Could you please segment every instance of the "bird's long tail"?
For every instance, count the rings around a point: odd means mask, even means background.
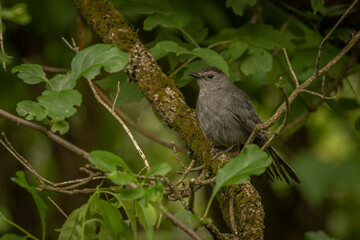
[[[288,176],[298,183],[300,183],[300,180],[293,169],[286,163],[275,149],[271,146],[270,145],[267,150],[274,160],[274,161],[271,165],[267,170],[267,174],[272,178],[284,179],[289,185],[290,183]]]

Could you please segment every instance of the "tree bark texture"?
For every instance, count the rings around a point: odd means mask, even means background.
[[[139,39],[134,29],[130,27],[126,20],[120,12],[109,0],[73,0],[74,4],[86,21],[93,29],[100,38],[106,43],[115,44],[123,51],[128,53],[130,58],[125,70],[131,80],[134,80],[139,88],[151,104],[153,109],[162,119],[167,126],[176,130],[192,153],[191,157],[195,159],[200,163],[205,163],[211,173],[215,174],[219,168],[231,158],[227,157],[219,157],[215,160],[211,160],[210,147],[209,143],[204,137],[196,122],[194,109],[191,109],[185,102],[184,97],[171,78],[164,74],[161,69],[152,56]],[[238,239],[263,239],[264,223],[264,211],[261,203],[261,199],[255,188],[247,181],[245,183],[225,188],[218,194],[217,198],[220,203],[224,219]],[[234,212],[229,214],[230,209]],[[231,201],[233,205],[230,206]]]

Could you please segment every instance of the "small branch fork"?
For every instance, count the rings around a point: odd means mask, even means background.
[[[323,67],[320,70],[319,66],[320,60],[322,55],[323,47],[325,43],[344,19],[349,13],[353,7],[357,4],[358,0],[355,0],[349,7],[329,32],[323,39],[319,47],[318,55],[316,60],[315,67],[315,71],[312,76],[305,81],[301,84],[300,84],[296,75],[292,67],[291,63],[287,54],[286,49],[283,50],[286,60],[288,66],[295,83],[295,88],[287,98],[287,95],[283,88],[279,87],[285,96],[285,100],[282,104],[276,111],[265,123],[257,124],[253,131],[250,135],[245,144],[245,146],[251,143],[255,139],[257,132],[261,131],[265,131],[276,123],[285,112],[285,118],[283,124],[274,132],[270,132],[271,136],[268,140],[264,145],[263,148],[269,146],[275,137],[275,136],[280,134],[285,128],[287,117],[286,117],[289,113],[291,103],[302,93],[307,93],[319,97],[323,100],[332,99],[336,98],[336,96],[329,97],[325,95],[325,78],[324,74],[328,71],[347,53],[353,48],[360,38],[360,30],[356,33],[345,47],[331,60]],[[318,93],[314,91],[307,89],[313,82],[323,75],[322,82],[322,93]],[[307,114],[302,117],[304,118],[309,115]]]

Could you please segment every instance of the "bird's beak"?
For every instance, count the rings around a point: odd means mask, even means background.
[[[197,79],[201,79],[201,78],[198,74],[192,73],[188,73],[188,75],[193,77]]]

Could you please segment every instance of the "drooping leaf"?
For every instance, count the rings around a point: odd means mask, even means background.
[[[226,3],[226,7],[231,7],[233,9],[234,13],[240,16],[242,16],[244,11],[247,6],[253,6],[255,5],[257,0],[227,0]]]
[[[246,76],[259,72],[267,72],[271,70],[272,68],[272,57],[270,53],[263,49],[255,48],[250,48],[248,53],[249,55],[244,60],[241,65],[241,70]]]
[[[138,199],[144,196],[145,192],[144,188],[141,186],[136,187],[138,188],[124,188],[120,190],[119,191],[119,195],[121,199],[125,201],[129,201],[133,200]]]
[[[126,173],[119,171],[115,171],[111,173],[106,177],[109,179],[114,183],[118,185],[126,185],[134,181],[134,175],[131,173]]]
[[[226,75],[229,75],[228,65],[227,64],[220,54],[210,49],[204,48],[197,48],[191,51],[184,52],[184,54],[188,54],[197,56],[198,57],[208,64],[210,66],[214,66],[218,68],[223,71]]]
[[[96,208],[96,212],[100,215],[103,220],[103,227],[104,227],[110,232],[113,239],[125,239],[122,235],[125,230],[126,225],[118,209],[113,205],[107,201],[96,197],[96,198],[93,199],[93,203],[95,204]]]
[[[64,90],[59,92],[47,90],[43,91],[42,95],[37,98],[38,101],[47,111],[48,116],[55,119],[57,121],[61,121],[75,114],[76,110],[73,106],[80,106],[82,101],[82,96],[77,90],[73,89]]]
[[[90,79],[94,78],[101,73],[102,68],[106,71],[110,73],[121,71],[129,60],[128,54],[124,52],[120,51],[118,47],[114,45],[104,44],[95,44],[79,52],[73,59],[71,65],[71,72],[64,74],[60,74],[53,77],[50,81],[54,86],[56,86],[55,90],[59,91],[67,89],[71,89],[76,86],[76,81],[82,77]]]
[[[55,132],[60,131],[58,132],[62,135],[66,133],[67,131],[68,133],[69,127],[69,123],[63,120],[59,121],[56,121],[51,124],[51,131],[55,133]]]
[[[36,84],[42,82],[48,83],[49,81],[46,76],[45,73],[40,65],[34,64],[21,64],[12,68],[12,73],[19,73],[16,75],[26,83],[29,84]]]
[[[230,43],[228,48],[221,53],[222,56],[230,62],[232,62],[236,60],[242,56],[245,52],[247,48],[247,43],[239,41],[234,41]]]
[[[324,0],[311,0],[311,4],[313,11],[314,15],[315,14],[324,6]]]
[[[157,180],[156,181],[156,185],[154,186],[150,186],[146,188],[145,189],[145,194],[144,198],[140,199],[146,204],[150,202],[158,202],[162,199],[164,191],[163,183]]]
[[[17,171],[16,173],[16,177],[11,178],[11,180],[18,184],[20,186],[26,189],[32,196],[34,200],[38,210],[40,216],[42,227],[42,239],[45,239],[46,231],[46,220],[45,222],[46,212],[47,206],[39,194],[35,186],[30,186],[26,179],[25,174],[23,171]]]
[[[110,152],[105,151],[101,150],[94,150],[89,153],[89,161],[102,171],[107,172],[111,172],[115,171],[118,167],[120,167],[125,170],[131,172],[129,167],[128,166],[123,160],[122,158],[117,155]]]
[[[271,163],[272,161],[270,156],[259,148],[256,144],[251,144],[246,146],[242,153],[237,156],[224,165],[221,169],[219,169],[216,175],[216,183],[209,201],[204,215],[202,219],[206,217],[211,204],[218,191],[223,187],[234,184],[238,184],[243,182],[250,178],[251,175],[258,175],[262,174]]]
[[[87,204],[85,204],[79,208],[74,210],[68,217],[64,223],[61,229],[60,234],[58,239],[61,240],[75,240],[82,239],[82,225],[83,219],[85,216],[86,210],[87,208]],[[96,227],[95,222],[90,222],[85,225],[84,234],[84,239],[94,239],[94,238],[96,231]]]
[[[26,118],[24,119],[31,120],[36,119],[37,121],[41,121],[45,119],[47,115],[47,113],[46,109],[36,102],[28,100],[25,100],[18,103],[16,109],[17,113],[21,116]]]
[[[153,231],[157,221],[157,217],[156,212],[154,208],[151,204],[144,205],[136,201],[135,204],[135,209],[140,223],[144,229],[148,240],[152,240],[153,238]]]
[[[181,54],[187,51],[187,49],[183,47],[180,46],[180,45],[173,41],[160,41],[162,42],[158,42],[153,48],[149,49],[153,56],[156,60],[161,58],[167,54],[170,53]]]
[[[165,175],[169,172],[171,171],[171,167],[168,163],[164,162],[155,165],[151,167],[149,171],[147,172],[146,176],[157,175],[161,176]]]
[[[166,15],[159,13],[155,13],[157,14],[150,15],[145,18],[144,23],[143,29],[149,31],[150,31],[156,27],[156,26],[160,25],[167,28],[174,28],[181,29],[183,25],[181,21],[177,16],[171,15]]]
[[[271,163],[272,161],[270,156],[269,156],[256,145],[252,144],[247,146],[246,146],[245,150],[235,158],[231,160],[220,169],[218,171],[216,175],[216,181],[215,186],[213,190],[213,196],[218,192],[220,188],[232,184],[237,184],[247,180],[251,175],[258,175],[262,174]]]

